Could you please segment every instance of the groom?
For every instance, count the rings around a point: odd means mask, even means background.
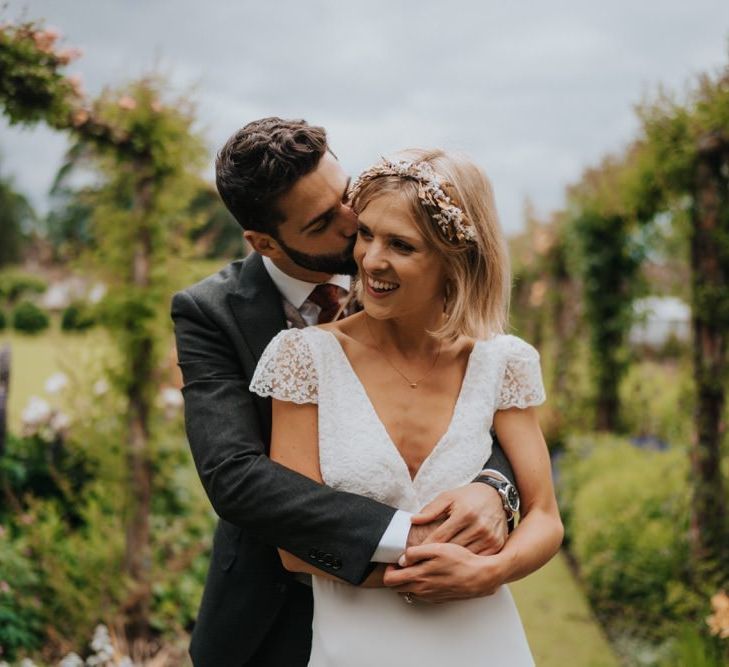
[[[312,596],[307,582],[284,570],[275,551],[278,546],[351,584],[361,584],[376,562],[395,563],[405,547],[421,542],[437,528],[435,539],[454,541],[475,550],[499,551],[505,539],[505,505],[490,483],[512,472],[498,446],[485,471],[488,484],[473,483],[441,495],[421,518],[421,525],[411,525],[410,515],[364,497],[328,488],[275,463],[267,457],[271,428],[271,402],[251,393],[247,388],[262,351],[277,332],[285,328],[307,326],[331,320],[349,289],[355,268],[352,255],[357,219],[347,204],[348,179],[328,147],[324,130],[303,122],[268,118],[248,124],[227,141],[217,158],[216,179],[221,198],[242,227],[254,253],[173,297],[172,308],[179,360],[184,379],[185,416],[188,438],[201,481],[220,520],[215,533],[211,563],[189,651],[196,667],[258,666],[302,667],[308,663],[311,640]],[[438,584],[456,599],[480,595],[463,573],[454,570],[449,580]],[[439,526],[432,522],[445,506],[446,521]]]

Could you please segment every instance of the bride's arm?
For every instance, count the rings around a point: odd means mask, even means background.
[[[323,485],[319,461],[318,436],[318,405],[310,403],[300,404],[272,399],[272,429],[270,453],[271,459]],[[284,568],[293,572],[303,572],[339,581],[343,580],[331,575],[282,549],[278,550]],[[375,567],[373,571],[361,585],[366,587],[382,586],[383,565]]]
[[[497,411],[494,416],[494,427],[504,450],[512,464],[521,496],[521,521],[500,554],[493,556],[502,566],[505,581],[513,581],[524,577],[541,567],[557,553],[562,542],[564,531],[559,512],[554,490],[548,449],[539,425],[536,408],[531,407],[524,409],[514,408]]]

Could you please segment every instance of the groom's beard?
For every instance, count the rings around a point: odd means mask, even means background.
[[[318,255],[313,255],[296,250],[288,246],[279,238],[276,239],[278,243],[292,261],[299,266],[308,270],[329,274],[336,274],[355,275],[358,269],[356,263],[353,258],[354,239],[348,248],[342,253]]]

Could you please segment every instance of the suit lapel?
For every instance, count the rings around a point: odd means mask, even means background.
[[[266,346],[277,333],[286,328],[286,321],[283,310],[281,296],[271,279],[263,264],[261,257],[253,252],[245,261],[241,271],[238,289],[228,295],[228,303],[240,330],[248,346],[250,354],[250,367],[244,370],[251,375]]]

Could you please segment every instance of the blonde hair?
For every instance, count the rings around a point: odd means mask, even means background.
[[[384,175],[365,180],[353,191],[352,208],[359,214],[373,200],[385,194],[397,193],[407,201],[414,220],[426,243],[434,249],[444,263],[447,276],[445,313],[447,317],[443,326],[431,333],[439,339],[453,339],[460,335],[478,338],[487,338],[504,332],[507,322],[510,293],[510,263],[505,241],[498,219],[491,184],[484,172],[466,157],[436,149],[409,149],[396,154],[396,159],[429,164],[441,180],[441,187],[450,198],[463,212],[465,219],[475,230],[475,240],[449,239],[423,204],[418,194],[419,184],[413,180],[395,175]]]

